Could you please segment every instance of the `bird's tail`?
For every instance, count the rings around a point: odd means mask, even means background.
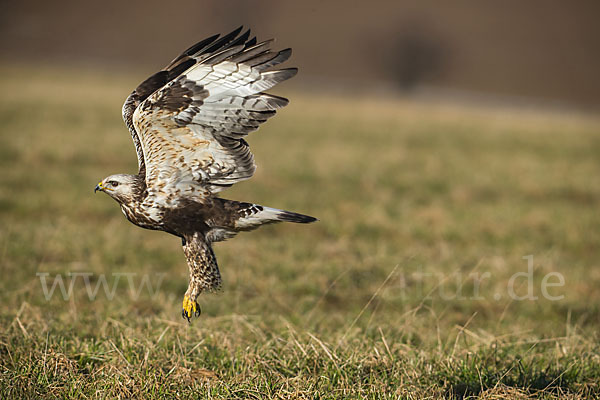
[[[235,222],[236,228],[242,230],[249,230],[254,229],[261,225],[270,223],[281,222],[308,223],[317,221],[317,219],[311,216],[284,210],[247,203],[238,203],[242,206],[238,213],[239,217]]]
[[[227,218],[230,222],[225,224],[236,231],[245,230],[251,230],[265,224],[279,222],[309,223],[318,220],[310,216],[297,213],[250,203],[222,199],[218,199],[222,204],[224,214],[229,216]]]
[[[272,218],[276,221],[290,222],[297,223],[311,223],[317,221],[317,218],[310,216],[294,212],[272,208],[267,207],[263,207],[263,217]]]
[[[318,220],[314,217],[289,211],[264,206],[256,204],[217,198],[213,200],[220,203],[221,213],[215,218],[207,220],[207,224],[211,227],[207,234],[207,240],[210,242],[216,242],[228,239],[234,236],[241,231],[248,231],[256,229],[262,225],[279,222],[310,223]]]

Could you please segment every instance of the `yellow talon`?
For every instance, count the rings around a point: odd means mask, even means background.
[[[184,296],[183,302],[182,304],[183,308],[182,313],[182,317],[188,319],[188,323],[193,315],[194,315],[198,317],[200,314],[200,308],[196,302],[191,300],[188,296]]]

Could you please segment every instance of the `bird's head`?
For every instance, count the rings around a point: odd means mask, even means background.
[[[137,176],[124,174],[116,174],[107,177],[96,185],[94,192],[100,191],[104,192],[120,203],[127,203],[132,201],[139,190],[137,186]]]

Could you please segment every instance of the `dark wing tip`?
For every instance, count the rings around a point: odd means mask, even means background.
[[[203,51],[205,53],[212,53],[228,47],[233,43],[237,42],[237,38],[244,26],[241,26],[230,33],[225,35],[218,40],[211,44],[212,45]],[[250,29],[241,36],[245,37],[244,42],[250,34]]]
[[[236,36],[243,30],[243,24],[241,25],[230,33],[229,35]],[[249,32],[250,32],[249,28],[248,31]]]
[[[244,50],[249,48],[257,44],[257,39],[255,36],[247,41],[245,45]]]
[[[181,54],[183,55],[188,55],[188,56],[192,55],[204,47],[205,47],[219,38],[220,34],[216,34],[212,36],[202,40],[196,43],[187,49]]]
[[[285,75],[285,80],[286,80],[295,76],[298,72],[298,68],[296,67],[290,67],[292,68],[287,68],[276,71],[274,72],[281,72],[282,75]]]

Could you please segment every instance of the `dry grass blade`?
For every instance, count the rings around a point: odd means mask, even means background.
[[[600,223],[599,116],[553,111],[468,106],[410,98],[322,97],[313,94],[289,93],[290,105],[247,139],[260,166],[252,180],[228,189],[223,195],[319,216],[320,222],[306,226],[275,224],[215,246],[224,282],[223,294],[200,296],[203,316],[189,324],[180,318],[181,296],[186,290],[187,270],[178,238],[131,227],[113,202],[91,192],[98,180],[114,172],[135,172],[136,161],[131,139],[118,113],[124,97],[139,81],[139,76],[45,69],[41,67],[0,68],[0,86],[7,95],[0,99],[0,260],[4,279],[0,279],[0,398],[184,398],[331,399],[510,398],[583,399],[600,397],[599,293]],[[127,273],[137,288],[145,277],[165,276],[158,292],[130,290],[127,278],[115,285],[114,296],[107,296],[101,286],[92,300],[82,279],[69,280],[83,271],[93,287],[105,276],[110,287],[114,274]],[[523,256],[534,254],[532,274]],[[45,291],[38,272],[47,272]]]

